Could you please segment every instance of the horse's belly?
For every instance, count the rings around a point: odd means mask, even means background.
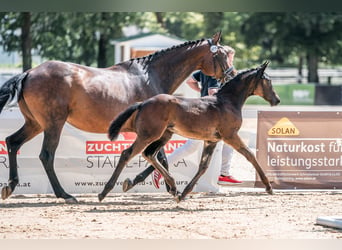
[[[129,106],[125,103],[119,102],[118,100],[108,99],[102,99],[95,102],[83,102],[83,105],[80,104],[74,105],[66,121],[77,128],[88,132],[99,133],[107,133],[107,131],[111,122],[117,115]]]
[[[113,110],[106,112],[97,111],[93,110],[95,111],[73,113],[69,114],[68,119],[67,117],[67,122],[73,126],[79,129],[87,132],[98,133],[107,133],[110,123],[115,117],[118,113],[117,112],[113,112]]]
[[[71,125],[79,129],[87,132],[98,133],[107,133],[110,121],[104,121],[96,120],[89,118],[85,119],[84,118],[82,123],[82,120],[78,120],[68,119],[67,122]]]
[[[174,128],[172,128],[172,132],[174,132],[174,133],[187,138],[201,140],[212,141],[216,141],[220,140],[220,139],[215,131],[208,130],[204,131],[186,131],[181,129],[177,129],[176,127]]]

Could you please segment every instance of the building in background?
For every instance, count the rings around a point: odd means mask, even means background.
[[[136,35],[125,37],[115,40],[110,43],[114,45],[114,64],[134,58],[142,57],[148,55],[157,51],[169,48],[173,46],[181,44],[187,41],[173,36],[163,34],[153,33],[141,33]],[[192,90],[187,84],[183,83],[175,92],[174,94],[183,96],[192,97],[198,97],[198,93]]]
[[[128,60],[131,58],[135,58],[145,56],[159,50],[165,49],[185,42],[185,40],[172,36],[162,34],[154,33],[143,33],[132,36],[124,37],[111,42],[114,46],[114,64],[120,63],[120,62]]]

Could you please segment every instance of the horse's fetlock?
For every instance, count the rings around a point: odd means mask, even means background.
[[[173,196],[176,197],[179,193],[176,188],[172,188],[174,189],[170,189],[169,193]]]
[[[12,187],[14,186],[15,187],[19,182],[19,178],[17,177],[15,177],[13,178],[8,181],[8,185]]]

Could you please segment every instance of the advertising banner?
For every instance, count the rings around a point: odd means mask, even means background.
[[[272,183],[274,188],[283,189],[342,189],[342,112],[307,112],[259,111],[258,116],[257,143],[257,159],[259,163]],[[258,176],[256,178],[256,186],[263,187]]]
[[[64,127],[59,145],[56,152],[55,161],[55,171],[59,179],[61,184],[68,193],[97,193],[101,192],[114,170],[119,159],[121,152],[133,143],[135,134],[131,133],[125,133],[121,134],[118,140],[113,142],[109,141],[106,134],[85,133],[67,124]],[[30,194],[53,193],[51,186],[39,157],[42,145],[43,135],[41,134],[30,141],[24,144],[18,153],[18,171],[20,183],[14,193],[17,194]],[[0,116],[0,189],[7,184],[9,175],[9,165],[5,138],[15,132],[25,123],[20,112],[17,108],[3,110]],[[180,159],[170,167],[170,173],[175,179],[177,187],[181,192],[198,170],[198,166],[201,150],[200,148],[197,152]],[[221,158],[220,153],[215,156],[220,146],[215,151],[212,161],[207,171],[195,186],[194,192],[216,192],[220,189],[216,182],[220,169],[219,169]],[[139,154],[127,164],[119,178],[112,192],[122,192],[122,182],[128,177],[132,179],[149,165],[145,159]],[[161,185],[159,189],[155,188],[152,182],[152,177],[148,176],[145,181],[139,184],[128,192],[167,192],[162,178]],[[171,154],[175,149],[181,147],[188,139],[175,135],[165,147],[166,153]]]

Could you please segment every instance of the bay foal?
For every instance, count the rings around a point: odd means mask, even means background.
[[[260,96],[269,102],[271,106],[277,105],[280,101],[272,86],[271,80],[265,72],[268,62],[255,69],[251,69],[240,73],[222,87],[216,95],[197,98],[185,98],[162,94],[153,97],[143,102],[131,106],[119,115],[111,124],[109,130],[109,138],[115,141],[123,125],[138,135],[132,146],[123,151],[113,174],[98,197],[101,202],[113,187],[125,165],[136,155],[142,152],[144,158],[148,161],[163,175],[166,182],[170,187],[169,191],[175,198],[177,202],[183,200],[206,170],[217,142],[222,140],[246,157],[252,164],[259,175],[269,194],[273,193],[271,185],[254,155],[241,139],[238,134],[242,121],[241,109],[247,98],[252,95]],[[169,141],[173,133],[189,138],[203,140],[204,146],[198,172],[181,193],[178,192],[174,180],[156,157],[157,152]]]

